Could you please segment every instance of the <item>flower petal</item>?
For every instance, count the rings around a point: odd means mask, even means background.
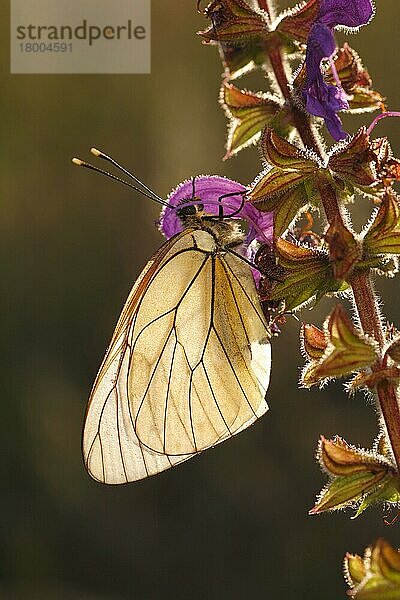
[[[194,201],[203,205],[206,213],[218,216],[221,197],[227,194],[236,194],[222,199],[222,204],[224,208],[224,216],[227,217],[238,210],[242,203],[243,193],[247,190],[242,184],[224,177],[214,175],[212,176],[198,176],[193,179],[187,180],[177,186],[168,197],[168,203],[174,207],[178,206],[184,200],[191,202],[193,198],[193,186],[194,188]],[[246,201],[240,211],[234,218],[241,219],[248,223],[248,231],[245,243],[249,244],[254,239],[264,242],[272,240],[273,232],[273,214],[259,211],[254,205]],[[183,224],[173,207],[165,207],[162,211],[160,219],[160,231],[168,238],[183,230]]]
[[[310,30],[310,34],[308,39],[306,55],[307,79],[307,84],[310,85],[321,72],[321,61],[325,58],[332,56],[336,49],[336,43],[332,32],[326,25],[316,22]]]
[[[371,0],[322,0],[321,7],[317,19],[318,21],[331,28],[340,25],[352,28],[356,28],[366,24],[370,21],[374,13],[374,8]]]
[[[335,140],[343,139],[347,136],[346,132],[342,129],[341,121],[337,114],[338,111],[348,109],[349,107],[345,92],[342,88],[325,82],[321,69],[321,61],[325,58],[329,58],[335,52],[336,46],[333,34],[329,27],[321,23],[317,22],[313,26],[310,32],[307,48],[306,57],[306,62],[307,74],[304,95],[307,111],[312,115],[324,118],[328,129],[330,133]]]

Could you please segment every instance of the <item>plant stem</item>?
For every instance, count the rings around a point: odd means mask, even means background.
[[[349,282],[352,288],[355,304],[363,332],[376,340],[381,350],[384,348],[385,340],[377,299],[372,284],[369,270],[357,272],[351,277]],[[392,382],[385,380],[377,385],[377,395],[380,408],[398,470],[400,471],[400,407],[395,388]],[[343,221],[335,189],[326,182],[320,186],[320,192],[326,216],[329,222],[339,218]],[[371,369],[378,372],[382,366],[380,359]]]
[[[324,153],[323,146],[320,140],[315,134],[311,126],[308,116],[293,105],[291,92],[282,56],[281,44],[276,37],[276,44],[267,43],[266,51],[277,82],[283,96],[290,107],[294,124],[305,146],[315,151],[319,156],[323,157]]]
[[[371,279],[368,271],[362,271],[353,275],[350,281],[361,325],[364,333],[374,338],[378,343],[381,349],[384,345],[385,341],[376,297],[372,285]]]
[[[379,402],[383,418],[391,444],[392,449],[396,462],[398,471],[400,471],[400,463],[399,459],[400,455],[400,440],[399,433],[400,413],[399,402],[397,397],[396,390],[392,382],[384,380],[378,384],[377,391]]]
[[[361,326],[365,334],[374,338],[382,351],[385,341],[384,334],[376,296],[373,288],[369,270],[352,275],[350,282]],[[284,98],[291,108],[294,123],[305,146],[315,150],[322,159],[324,155],[322,143],[311,127],[309,117],[294,106],[291,99],[291,93],[282,56],[282,51],[278,39],[276,45],[268,44],[266,50],[277,82]],[[395,387],[391,381],[385,380],[379,383],[377,387],[377,395],[382,416],[383,417],[398,470],[400,471],[400,406]],[[327,220],[329,224],[340,220],[345,225],[340,205],[335,188],[326,181],[321,179],[319,183],[319,190]],[[258,0],[259,6],[270,15],[269,0]],[[375,372],[382,367],[380,360],[372,367]]]
[[[365,271],[357,274],[352,277],[351,282],[354,298],[363,331],[378,341],[380,348],[382,348],[385,342],[379,311],[369,272]],[[398,469],[400,472],[400,408],[395,387],[389,380],[382,380],[377,387],[377,393],[380,407]],[[377,372],[382,366],[379,360],[376,365],[371,369]]]
[[[268,3],[268,0],[258,0],[258,4],[260,8],[266,12],[270,20],[272,20],[272,13],[271,8]]]

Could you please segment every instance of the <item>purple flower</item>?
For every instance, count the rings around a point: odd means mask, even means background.
[[[305,97],[306,101],[306,108],[309,113],[319,117],[323,117],[330,133],[335,140],[343,139],[347,136],[346,132],[342,129],[342,124],[337,112],[344,109],[348,109],[349,107],[345,93],[341,86],[326,83],[321,68],[321,62],[324,58],[329,57],[335,52],[336,46],[332,31],[324,24],[316,22],[311,29],[307,45],[306,60],[307,72]]]
[[[190,204],[194,192],[194,204],[202,203],[206,214],[218,216],[220,205],[222,202],[224,218],[240,209],[240,211],[233,217],[247,222],[248,228],[245,244],[249,245],[254,239],[263,243],[272,241],[273,233],[273,214],[259,211],[254,205],[245,200],[241,209],[243,198],[246,188],[239,183],[221,176],[199,176],[181,183],[172,191],[167,200],[172,207],[165,207],[162,211],[160,219],[160,231],[168,238],[183,230],[183,224],[174,207],[178,207],[183,200]],[[225,194],[235,194],[229,196]]]
[[[338,112],[349,108],[345,92],[341,86],[332,58],[336,49],[336,45],[333,33],[333,29],[338,26],[344,26],[350,28],[357,28],[368,23],[372,17],[374,12],[372,0],[321,0],[321,5],[316,20],[311,28],[308,39],[306,58],[307,77],[303,94],[306,102],[306,108],[309,113],[325,119],[326,126],[334,139],[338,141],[344,139],[347,135],[343,128]],[[321,67],[322,59],[330,59],[332,71],[338,85],[326,84]]]
[[[374,13],[373,5],[371,0],[322,0],[317,19],[320,22],[331,28],[338,26],[344,26],[350,28],[357,28],[368,23],[371,19]]]

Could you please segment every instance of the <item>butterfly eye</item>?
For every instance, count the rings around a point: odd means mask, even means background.
[[[204,204],[198,203],[200,204],[194,204],[184,205],[176,211],[178,216],[182,219],[184,220],[188,217],[197,215],[199,213],[203,212],[204,208]]]

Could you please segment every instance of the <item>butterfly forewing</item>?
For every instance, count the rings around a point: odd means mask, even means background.
[[[133,288],[123,310],[93,389],[89,403],[83,437],[83,450],[87,469],[94,478],[105,483],[122,483],[139,479],[160,472],[233,435],[250,424],[267,410],[265,396],[269,381],[270,353],[267,325],[261,311],[251,271],[239,258],[221,251],[211,233],[201,230],[186,229],[163,245],[146,267]]]

